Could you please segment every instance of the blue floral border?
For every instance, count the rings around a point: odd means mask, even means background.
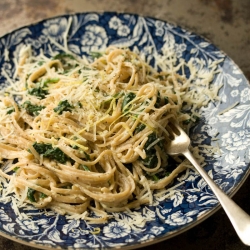
[[[247,146],[250,141],[249,127],[250,103],[250,89],[246,79],[234,62],[212,44],[193,33],[187,31],[178,26],[159,20],[131,14],[104,12],[106,13],[83,13],[52,18],[17,30],[6,35],[0,39],[0,82],[2,88],[8,84],[8,77],[12,77],[14,73],[14,64],[13,57],[17,55],[23,45],[31,45],[36,55],[41,47],[47,55],[51,50],[60,52],[65,42],[64,34],[68,29],[67,45],[69,50],[78,55],[88,56],[89,51],[103,50],[109,45],[130,47],[132,49],[137,47],[141,53],[145,55],[152,65],[155,65],[155,56],[161,55],[160,50],[165,47],[174,51],[178,59],[187,61],[193,59],[199,69],[204,72],[208,71],[215,60],[224,60],[220,65],[220,72],[213,83],[223,85],[220,91],[220,102],[212,103],[202,109],[203,120],[193,129],[192,138],[193,143],[200,142],[210,145],[215,143],[210,139],[215,136],[219,138],[220,153],[212,157],[205,156],[207,165],[206,169],[220,187],[231,195],[242,183],[244,179],[249,173],[249,163],[250,153]],[[0,203],[0,231],[2,235],[10,236],[25,243],[31,242],[41,247],[48,247],[84,249],[100,248],[105,249],[116,247],[137,247],[142,244],[168,238],[194,225],[212,213],[218,206],[218,201],[205,183],[196,172],[190,171],[189,176],[182,175],[173,185],[180,182],[184,183],[174,190],[170,199],[162,201],[155,196],[153,206],[144,206],[130,213],[115,213],[113,218],[107,224],[99,225],[89,225],[84,221],[68,219],[49,211],[44,213],[31,207],[20,209],[21,213],[29,215],[31,219],[18,217],[13,210],[11,203]],[[220,114],[221,110],[237,103],[230,111]],[[137,223],[137,218],[145,222],[144,227]]]

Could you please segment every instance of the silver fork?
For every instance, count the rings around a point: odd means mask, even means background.
[[[246,245],[250,246],[250,216],[244,211],[217,186],[207,173],[198,163],[191,153],[189,149],[190,143],[190,139],[180,126],[175,122],[171,122],[169,125],[169,132],[172,137],[170,142],[167,148],[167,154],[174,155],[183,154],[192,164],[207,183],[210,187],[213,192],[216,196],[231,222],[235,230],[242,242]]]

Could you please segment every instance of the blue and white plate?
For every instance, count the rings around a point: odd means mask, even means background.
[[[131,47],[132,50],[135,46],[154,63],[154,58],[163,46],[172,46],[178,58],[187,61],[191,58],[200,58],[200,70],[209,71],[212,63],[216,60],[222,60],[219,66],[220,72],[216,78],[216,84],[224,84],[220,90],[220,101],[202,108],[202,118],[192,133],[192,141],[210,145],[219,145],[220,152],[213,157],[205,156],[206,168],[209,174],[222,189],[230,195],[236,192],[249,174],[250,151],[248,146],[250,142],[250,89],[246,78],[232,60],[213,45],[202,38],[175,25],[162,21],[130,14],[104,13],[84,13],[80,14],[67,15],[46,20],[17,30],[0,38],[0,82],[2,87],[8,85],[8,79],[14,75],[14,58],[24,44],[32,46],[34,52],[38,54],[41,48],[49,54],[50,50],[59,51],[65,46],[65,33],[67,33],[67,48],[78,55],[88,54],[88,52],[102,50],[111,45]],[[15,213],[11,201],[5,204],[0,202],[0,234],[13,240],[39,248],[107,249],[116,247],[135,248],[167,239],[184,231],[199,223],[218,209],[219,205],[217,199],[197,173],[190,171],[188,175],[184,174],[172,185],[181,184],[173,190],[169,199],[165,200],[155,197],[153,206],[142,206],[140,210],[123,213],[115,213],[114,218],[105,224],[97,225],[90,225],[82,220],[68,219],[53,212],[45,212],[30,207],[21,209],[20,212],[29,215],[28,219]],[[225,113],[221,112],[228,107],[232,108]],[[215,137],[219,139],[216,141],[211,139]]]

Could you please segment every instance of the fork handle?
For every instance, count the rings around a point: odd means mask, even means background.
[[[218,199],[221,205],[224,209],[234,228],[239,237],[244,244],[250,246],[250,216],[242,209],[231,199],[221,190],[209,176],[205,170],[200,166],[193,156],[189,150],[186,150],[183,154],[194,166],[200,174],[210,187],[211,189]]]

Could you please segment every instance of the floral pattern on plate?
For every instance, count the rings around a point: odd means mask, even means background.
[[[15,72],[13,57],[17,55],[24,44],[32,46],[35,54],[39,53],[41,48],[48,55],[51,50],[60,51],[65,48],[78,55],[88,56],[89,51],[101,51],[110,45],[137,48],[153,66],[156,58],[161,58],[160,52],[162,48],[175,52],[177,60],[193,61],[194,66],[198,68],[201,73],[209,73],[215,60],[221,60],[219,72],[213,84],[223,85],[220,90],[220,101],[212,103],[201,109],[202,119],[193,129],[191,137],[194,144],[218,145],[221,151],[212,157],[205,154],[206,168],[209,174],[224,191],[231,194],[240,186],[249,172],[250,151],[248,147],[250,140],[250,96],[250,90],[247,80],[232,60],[225,55],[213,45],[200,37],[179,27],[160,20],[129,14],[106,13],[85,13],[52,18],[17,30],[0,38],[0,78],[1,88],[8,85]],[[190,171],[181,175],[172,185],[176,185],[168,199],[155,196],[153,206],[146,205],[130,212],[114,213],[112,218],[108,223],[100,225],[91,225],[82,220],[61,216],[50,211],[43,211],[35,209],[31,206],[21,208],[19,212],[13,206],[15,201],[12,196],[6,201],[0,200],[0,231],[2,235],[11,236],[25,244],[36,245],[36,247],[85,249],[123,247],[135,248],[142,244],[168,238],[174,234],[178,234],[183,229],[188,228],[198,223],[204,218],[208,217],[218,205],[218,201],[204,181],[196,172]],[[230,110],[222,112],[231,106]],[[212,140],[216,136],[218,141]]]

